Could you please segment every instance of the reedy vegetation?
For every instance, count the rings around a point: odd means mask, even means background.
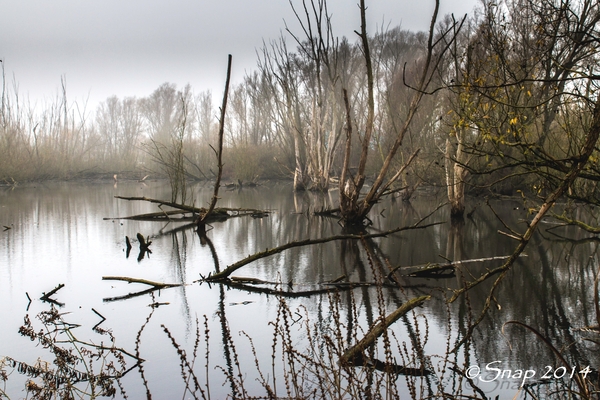
[[[155,367],[143,358],[152,356],[150,348],[142,346],[151,329],[160,330],[163,341],[154,339],[151,344],[172,347],[179,361],[179,378],[168,382],[169,393],[196,399],[224,398],[305,399],[394,398],[433,399],[489,398],[497,393],[494,384],[492,391],[476,379],[470,379],[466,372],[478,347],[467,329],[474,317],[468,295],[462,309],[466,315],[456,318],[449,304],[445,304],[446,336],[431,337],[429,319],[416,309],[403,314],[393,327],[383,330],[377,340],[348,359],[345,355],[388,316],[391,308],[406,305],[409,294],[400,287],[392,289],[379,286],[319,295],[323,313],[318,315],[303,306],[292,306],[285,295],[279,295],[274,319],[269,324],[272,331],[271,342],[256,342],[245,331],[235,332],[231,329],[222,285],[219,307],[214,319],[205,316],[195,321],[195,334],[182,342],[181,332],[173,332],[167,325],[152,323],[157,309],[153,306],[137,332],[134,351],[129,352],[116,346],[116,340],[109,330],[94,328],[97,333],[109,338],[108,343],[99,345],[79,340],[73,332],[78,325],[67,322],[54,306],[38,315],[40,329],[26,316],[19,332],[47,352],[33,365],[7,357],[0,359],[0,398],[11,398],[15,386],[5,387],[19,374],[26,378],[25,391],[30,399],[90,399],[116,395],[123,398],[152,397],[152,392],[163,389],[164,381],[155,382],[147,378],[147,370]],[[520,387],[521,379],[507,377],[509,385],[502,386],[510,396],[524,392],[536,398],[596,398],[598,391],[597,372],[546,380],[532,380]],[[530,330],[533,338],[553,352],[561,366],[570,369],[573,364],[568,347],[557,349],[550,338],[522,323],[511,321],[504,325],[516,325]],[[379,261],[367,250],[369,265],[380,282],[385,278]],[[224,356],[216,363],[211,355],[217,348]],[[579,342],[571,345],[581,350],[585,346]],[[435,300],[444,311],[443,298]],[[444,344],[431,346],[430,342],[439,340]],[[162,371],[176,377],[177,371]],[[363,301],[370,303],[365,313]],[[147,300],[156,303],[151,293]],[[249,357],[241,356],[240,352],[250,353]],[[431,353],[432,347],[441,353]],[[211,319],[218,328],[211,327]]]

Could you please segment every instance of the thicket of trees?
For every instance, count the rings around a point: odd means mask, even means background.
[[[509,194],[519,190],[544,196],[559,187],[576,163],[584,163],[565,192],[572,197],[597,202],[600,171],[595,141],[589,154],[582,149],[595,128],[597,110],[599,29],[599,3],[589,0],[524,0],[486,1],[468,18],[432,18],[431,32],[409,32],[396,27],[369,34],[366,30],[366,6],[361,0],[362,26],[357,28],[357,39],[335,37],[325,0],[311,0],[295,6],[301,32],[291,32],[293,40],[276,39],[264,44],[259,56],[257,68],[231,89],[225,130],[224,171],[230,178],[244,180],[279,177],[294,178],[294,190],[325,190],[339,185],[341,212],[350,220],[361,221],[379,195],[393,187],[405,187],[405,195],[421,184],[446,185],[454,216],[464,214],[464,192],[496,191]],[[94,173],[152,172],[167,175],[175,167],[183,170],[188,179],[213,179],[216,159],[209,145],[216,145],[217,111],[210,92],[194,93],[191,87],[178,88],[166,82],[147,97],[109,98],[93,112],[67,100],[66,82],[62,81],[61,92],[51,103],[33,106],[3,80],[0,126],[0,179],[9,182],[31,179],[67,178]],[[373,185],[363,194],[363,183],[371,178]]]

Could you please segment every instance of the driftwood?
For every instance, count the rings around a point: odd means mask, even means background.
[[[141,214],[125,217],[105,217],[104,220],[118,220],[122,219],[131,220],[159,221],[172,220],[171,216],[178,215],[183,215],[178,219],[182,221],[191,220],[195,221],[197,216],[207,214],[208,210],[204,208],[199,208],[171,202],[163,200],[144,197],[135,197],[115,196],[115,198],[130,201],[144,201],[170,207],[177,210],[173,210]],[[222,207],[213,209],[209,216],[206,217],[205,222],[208,223],[218,221],[223,221],[231,217],[250,216],[256,217],[257,215],[264,216],[269,215],[271,211],[248,208],[233,208]],[[186,217],[185,214],[191,214],[191,217]]]
[[[59,285],[49,292],[47,293],[43,292],[41,297],[40,298],[42,301],[51,303],[57,305],[61,307],[64,306],[64,303],[61,303],[51,298],[50,297],[56,293],[59,290],[65,286],[64,284],[59,284]]]
[[[362,365],[366,364],[367,359],[364,352],[369,346],[373,345],[376,339],[393,323],[408,312],[432,297],[427,295],[416,298],[410,300],[401,306],[370,329],[364,337],[356,344],[348,349],[341,357],[340,362],[343,365]],[[411,368],[412,372],[420,371],[419,375],[424,375],[424,372],[420,369],[415,369]],[[403,373],[401,370],[397,373]],[[404,372],[407,373],[408,369]]]
[[[387,278],[393,280],[394,273],[401,269],[409,269],[409,272],[405,272],[402,276],[435,278],[446,278],[454,276],[456,267],[462,265],[470,263],[475,263],[498,260],[504,260],[509,258],[511,256],[496,256],[492,257],[454,261],[451,261],[447,263],[428,263],[424,265],[412,266],[397,266],[388,274]],[[520,256],[527,256],[523,254]]]
[[[114,220],[117,219],[140,220],[146,220],[167,219],[171,220],[173,216],[182,215],[181,219],[183,220],[186,219],[185,215],[191,213],[183,210],[171,210],[169,211],[165,211],[152,213],[140,214],[128,217],[116,218],[104,218],[105,221],[110,219]]]
[[[419,368],[409,367],[404,366],[381,361],[376,359],[368,360],[367,365],[369,367],[383,372],[409,376],[424,376],[433,374],[434,372],[428,369],[423,368]]]
[[[128,250],[131,250],[132,246],[130,240],[128,236],[125,237],[126,242],[126,246]]]
[[[280,282],[266,281],[261,279],[248,277],[235,277],[235,276],[219,282],[229,287],[255,293],[259,293],[292,298],[307,297],[317,294],[331,293],[350,290],[361,287],[383,287],[397,289],[400,287],[396,284],[376,282],[341,282],[337,280],[334,282],[325,282],[307,285],[303,284],[302,288],[309,286],[316,289],[306,289],[297,290],[292,281],[286,283]],[[430,286],[424,285],[402,285],[403,289],[411,288],[412,289],[427,288]],[[266,287],[264,285],[272,285],[276,286],[274,289]],[[276,288],[279,286],[287,287],[287,290]],[[208,280],[207,278],[203,278],[202,280]]]
[[[103,276],[101,280],[115,280],[124,281],[130,283],[139,283],[151,286],[150,288],[139,292],[130,293],[126,295],[108,298],[103,299],[104,302],[108,302],[122,300],[131,298],[139,296],[158,290],[166,288],[176,287],[183,286],[183,284],[173,284],[157,282],[148,280],[135,278],[115,276]]]
[[[259,259],[265,258],[291,248],[311,245],[325,243],[338,240],[356,240],[380,237],[384,237],[396,233],[406,230],[415,229],[422,229],[442,223],[440,222],[423,225],[419,225],[422,220],[411,226],[397,228],[387,231],[373,234],[357,235],[353,234],[343,235],[338,235],[330,237],[317,239],[307,239],[299,241],[295,241],[251,255],[235,263],[230,265],[222,271],[207,277],[205,281],[216,281],[228,279],[231,274],[240,268]]]
[[[125,281],[129,283],[139,283],[148,285],[152,286],[157,289],[182,286],[184,284],[173,284],[157,282],[148,280],[135,278],[115,276],[103,276],[101,280],[114,280]]]
[[[150,239],[150,235],[146,240],[144,237],[141,233],[137,233],[137,237],[139,244],[139,252],[137,260],[139,262],[144,259],[147,253],[148,255],[152,253],[152,252],[149,247],[152,243],[153,242],[148,239]],[[128,259],[130,252],[131,248],[131,244],[129,242],[129,246],[127,248],[126,252],[126,256]],[[126,236],[126,244],[127,246],[128,239]]]
[[[409,285],[403,283],[401,285],[393,280],[390,282],[379,282],[375,281],[355,282],[327,282],[321,283],[325,286],[330,286],[335,287],[339,289],[365,287],[389,288],[396,289],[402,288],[403,289],[423,289],[430,288],[430,286],[425,284],[421,284]]]
[[[198,213],[205,209],[185,205],[168,201],[149,198],[144,196],[140,197],[136,197],[114,196],[115,198],[120,199],[131,201],[144,201],[159,204],[159,206],[165,205],[173,208],[185,211],[194,213]]]
[[[92,326],[92,330],[97,330],[97,329],[106,319],[105,317],[96,310],[94,308],[90,309],[97,315],[102,319],[93,327]]]

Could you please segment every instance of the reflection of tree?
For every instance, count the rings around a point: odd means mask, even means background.
[[[234,377],[234,363],[239,369],[239,363],[238,361],[234,343],[230,331],[228,322],[225,311],[225,290],[224,285],[219,285],[219,292],[220,294],[217,314],[219,318],[222,336],[223,349],[226,365],[226,374],[230,384],[232,396],[234,398],[239,398],[238,386]]]
[[[187,274],[186,270],[187,264],[187,255],[188,247],[187,232],[184,230],[180,232],[175,232],[171,235],[172,241],[172,264],[175,270],[175,280],[181,284],[181,288],[183,312],[188,330],[191,328],[192,319],[186,291],[186,278]],[[181,245],[179,239],[179,235],[181,235]]]
[[[452,261],[456,261],[465,259],[463,244],[463,234],[465,225],[465,221],[463,219],[453,218],[451,221],[450,229],[448,231],[448,235],[446,249],[446,259]]]
[[[546,365],[561,366],[548,344],[527,330],[511,326],[506,327],[503,332],[507,339],[500,339],[501,321],[515,320],[525,322],[540,333],[549,343],[562,351],[562,356],[573,365],[594,365],[595,360],[583,341],[583,334],[578,330],[594,323],[594,310],[589,308],[593,301],[592,284],[596,267],[590,261],[590,255],[595,255],[598,245],[578,249],[577,253],[573,252],[573,244],[566,242],[562,244],[542,240],[541,235],[536,235],[532,240],[532,251],[527,259],[527,263],[512,271],[504,285],[500,287],[496,296],[501,308],[485,321],[481,329],[488,333],[476,342],[482,360],[497,359],[498,355],[506,353],[505,342],[511,347],[510,363],[521,368],[528,366],[540,368]],[[487,295],[486,290],[471,292],[473,303],[479,303]]]
[[[207,245],[208,245],[210,250],[213,261],[215,267],[215,271],[218,272],[220,271],[218,258],[215,247],[211,239],[207,236],[206,231],[205,229],[197,229],[196,232],[199,238],[200,242],[202,246]]]

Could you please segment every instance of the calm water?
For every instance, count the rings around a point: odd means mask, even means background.
[[[0,233],[0,354],[32,364],[48,355],[17,332],[26,313],[33,317],[50,306],[38,298],[60,284],[66,285],[52,297],[61,303],[67,321],[81,325],[73,331],[80,340],[105,341],[91,329],[101,320],[92,308],[107,318],[100,326],[112,330],[118,346],[134,352],[136,336],[152,311],[151,302],[169,303],[156,309],[141,336],[140,353],[145,360],[144,373],[154,399],[182,397],[184,392],[178,357],[161,325],[165,326],[190,355],[195,341],[196,319],[208,319],[210,352],[209,378],[212,398],[225,398],[231,390],[219,365],[226,370],[228,355],[222,333],[223,320],[228,322],[248,392],[252,395],[265,395],[258,381],[251,346],[242,331],[252,338],[259,361],[265,370],[271,372],[272,321],[276,319],[280,297],[245,289],[197,282],[215,269],[215,256],[221,269],[253,253],[292,241],[341,234],[342,229],[335,219],[311,216],[311,212],[334,204],[338,193],[293,195],[290,185],[280,183],[237,191],[222,190],[218,206],[267,209],[273,212],[266,218],[238,217],[214,224],[208,233],[209,243],[202,243],[191,227],[180,229],[186,224],[104,219],[159,211],[155,204],[114,199],[115,195],[169,199],[169,188],[165,182],[98,183],[47,183],[0,191],[0,225],[12,227]],[[502,331],[504,322],[515,320],[533,326],[561,350],[571,365],[599,367],[598,345],[583,339],[595,336],[580,329],[597,323],[593,299],[593,283],[598,270],[598,242],[579,231],[559,228],[548,221],[526,249],[527,257],[521,258],[496,290],[491,312],[476,330],[473,341],[450,357],[462,369],[497,361],[495,368],[536,371],[537,378],[550,368],[562,367],[545,344],[529,331],[511,324]],[[292,249],[243,267],[233,275],[284,283],[259,287],[296,293],[325,288],[320,284],[345,275],[348,282],[374,282],[373,271],[449,260],[462,260],[509,255],[517,243],[496,231],[505,229],[484,204],[478,204],[472,219],[457,227],[446,223],[367,241],[336,241],[321,245]],[[434,297],[416,311],[417,318],[404,318],[390,327],[399,342],[412,343],[416,335],[427,336],[425,352],[435,366],[480,311],[489,291],[491,282],[479,286],[448,307],[443,300],[467,278],[500,264],[498,260],[464,265],[457,277],[446,279],[400,278],[401,289],[384,289],[385,313],[397,308],[406,299],[429,293]],[[373,232],[412,224],[430,213],[441,202],[443,193],[422,189],[408,205],[388,198],[372,210]],[[295,344],[301,350],[308,340],[301,324],[307,320],[326,330],[333,318],[330,295],[286,296],[287,305],[303,318],[291,328]],[[375,288],[358,287],[341,293],[341,320],[368,329],[380,313]],[[507,200],[492,202],[495,211],[513,228],[523,232],[527,215],[522,203]],[[185,285],[125,299],[117,298],[148,288],[142,285],[101,279],[105,276],[121,276]],[[476,382],[488,396],[529,396],[518,388],[519,379],[497,379],[490,383]],[[152,237],[151,253],[138,261],[137,242],[127,258],[125,236],[134,237],[137,232]],[[130,399],[147,396],[139,372],[135,368],[121,380]],[[25,397],[23,386],[25,378],[14,371],[5,386],[11,398]],[[211,196],[212,186],[193,188],[196,205],[205,205]],[[448,208],[441,208],[425,222],[448,222]],[[198,376],[205,376],[203,350],[197,363]],[[446,372],[447,392],[453,392],[453,376]],[[533,385],[531,392],[544,390],[542,385]],[[350,301],[357,305],[353,313]]]

